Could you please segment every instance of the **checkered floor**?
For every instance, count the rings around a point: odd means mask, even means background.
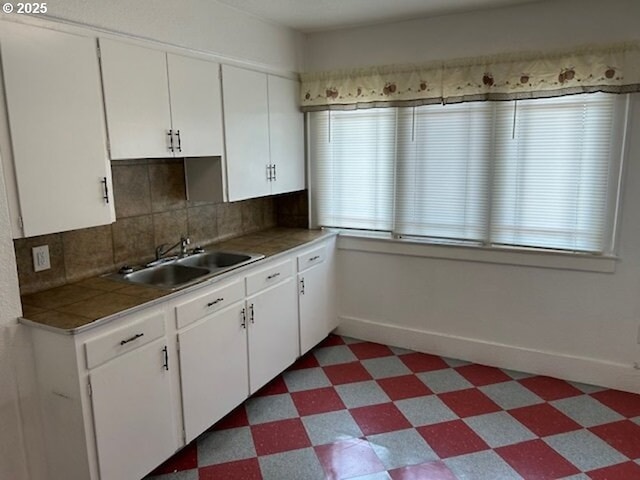
[[[356,479],[360,480],[407,479],[434,480],[583,479],[640,480],[640,396],[632,394],[474,364],[332,335],[289,369],[155,471],[147,480]]]

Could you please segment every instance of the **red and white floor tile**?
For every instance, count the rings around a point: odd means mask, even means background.
[[[150,475],[146,480],[271,480],[355,479],[360,480],[501,480],[520,479],[533,480],[562,479],[629,480],[640,479],[640,395],[627,393],[463,362],[333,335]]]

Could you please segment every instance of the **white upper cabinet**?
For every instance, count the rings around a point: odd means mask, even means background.
[[[225,122],[227,182],[229,201],[234,201],[304,189],[304,148],[303,117],[297,105],[299,83],[294,81],[240,68],[223,65],[223,105]]]
[[[267,94],[267,78],[266,74],[230,66],[222,65],[226,150],[226,161],[229,202],[268,195],[271,191],[270,177],[268,101]]]
[[[3,22],[0,38],[4,82],[13,157],[13,164],[4,171],[15,171],[19,206],[14,206],[22,220],[24,236],[32,236],[113,223],[115,219],[111,189],[111,175],[107,153],[99,68],[95,39],[31,26]],[[11,159],[8,148],[3,151],[5,163]]]
[[[270,142],[270,155],[272,167],[272,194],[276,194],[300,190],[305,188],[303,115],[300,111],[298,104],[299,92],[299,82],[284,78],[268,75],[269,122]]]
[[[183,157],[192,156],[218,156],[223,154],[219,64],[106,39],[100,39],[102,73],[111,159]]]
[[[169,77],[169,88],[171,99],[171,107],[172,127],[177,134],[181,150],[176,152],[176,156],[187,157],[220,156],[224,152],[223,140],[222,111],[220,85],[220,69],[219,64],[194,58],[171,54],[167,54],[167,58]]]
[[[169,134],[171,127],[171,117],[165,52],[145,48],[110,40],[100,39],[100,48],[106,112],[110,146],[111,159],[172,157]]]

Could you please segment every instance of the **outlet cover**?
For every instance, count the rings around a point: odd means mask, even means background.
[[[49,248],[48,245],[41,245],[43,246],[34,247],[32,250],[34,269],[35,272],[38,272],[50,269],[51,268],[49,252]]]

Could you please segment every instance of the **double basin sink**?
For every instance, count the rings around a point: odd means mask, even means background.
[[[193,284],[205,279],[251,263],[265,257],[264,255],[234,252],[212,251],[188,255],[180,258],[176,257],[153,262],[147,266],[135,271],[110,274],[105,277],[110,279],[127,283],[149,286],[164,289],[173,290]]]

